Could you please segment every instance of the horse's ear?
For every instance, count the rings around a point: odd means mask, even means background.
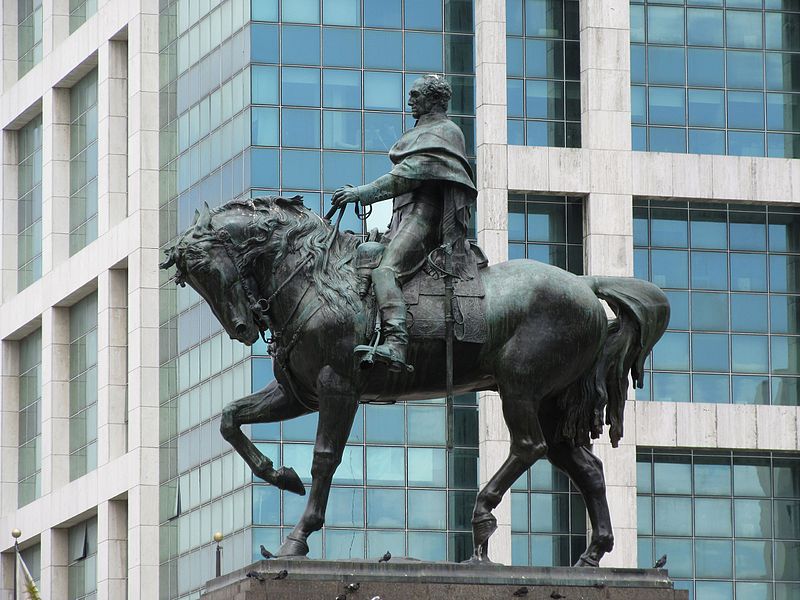
[[[205,201],[201,211],[195,210],[195,227],[201,229],[206,229],[210,228],[211,224],[211,216],[210,209],[207,203]]]
[[[275,197],[275,201],[277,204],[295,208],[303,205],[303,195],[296,195],[290,198],[286,198],[281,196]]]
[[[165,261],[159,264],[159,269],[167,269],[174,265],[175,265],[174,246],[173,246],[165,250],[166,257]]]

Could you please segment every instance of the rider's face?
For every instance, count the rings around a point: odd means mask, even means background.
[[[415,119],[419,119],[422,116],[431,112],[432,108],[432,104],[429,99],[425,94],[420,84],[415,83],[410,90],[408,104],[412,111],[412,115]]]

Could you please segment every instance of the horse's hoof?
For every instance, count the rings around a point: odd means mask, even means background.
[[[280,489],[303,496],[307,493],[301,480],[294,469],[290,467],[281,467],[277,472],[276,480],[274,485]]]
[[[473,542],[476,549],[484,547],[490,537],[497,529],[497,520],[493,515],[489,514],[478,518],[473,518],[472,522],[473,534]]]
[[[599,561],[591,557],[586,555],[582,555],[573,567],[584,567],[599,568]]]
[[[290,534],[287,537],[283,543],[277,555],[278,558],[286,558],[293,557],[297,558],[306,556],[309,551],[309,547],[306,542],[298,538],[294,537]]]

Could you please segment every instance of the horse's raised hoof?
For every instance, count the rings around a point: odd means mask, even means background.
[[[307,493],[301,480],[294,469],[290,467],[281,467],[277,472],[274,485],[280,489],[303,496]]]
[[[309,547],[305,541],[295,537],[289,534],[283,543],[277,555],[278,558],[305,558],[309,551]]]

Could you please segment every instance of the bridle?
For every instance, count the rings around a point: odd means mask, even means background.
[[[272,329],[271,321],[268,314],[273,301],[286,285],[299,273],[312,257],[310,253],[302,260],[298,264],[290,274],[275,290],[268,298],[258,298],[250,285],[251,281],[258,288],[250,268],[246,268],[242,261],[236,257],[236,250],[230,234],[224,226],[215,230],[212,225],[211,230],[215,238],[225,250],[226,254],[236,270],[238,278],[245,293],[255,323],[259,330],[259,334],[266,343],[272,343],[265,336],[265,332]]]

